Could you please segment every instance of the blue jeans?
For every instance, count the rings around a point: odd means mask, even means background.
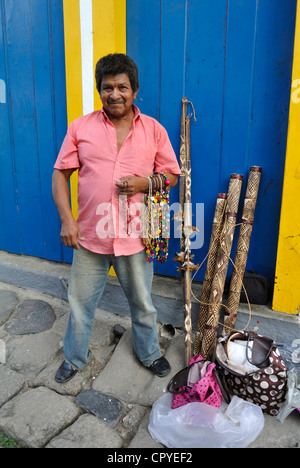
[[[68,296],[71,312],[64,339],[64,350],[66,361],[78,370],[83,369],[90,359],[90,343],[95,311],[104,289],[110,268],[112,265],[128,300],[131,312],[133,348],[138,358],[145,366],[149,366],[155,360],[161,357],[156,327],[157,313],[152,303],[151,292],[153,277],[153,264],[147,262],[145,250],[129,256],[119,256],[98,254],[90,251],[80,246],[80,250],[74,250],[74,254],[68,291]]]

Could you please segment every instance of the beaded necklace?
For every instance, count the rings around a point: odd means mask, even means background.
[[[148,176],[149,184],[149,193],[144,195],[144,202],[147,210],[144,222],[144,230],[143,241],[146,246],[147,262],[151,263],[155,259],[162,264],[167,260],[170,234],[170,229],[169,220],[170,216],[169,209],[169,198],[170,182],[164,173],[160,173],[159,175]],[[153,184],[155,188],[153,191]]]

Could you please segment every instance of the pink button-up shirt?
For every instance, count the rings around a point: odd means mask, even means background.
[[[79,241],[82,246],[94,252],[103,254],[128,255],[140,252],[144,247],[140,234],[140,229],[136,221],[139,217],[143,194],[139,193],[129,200],[125,197],[119,195],[115,182],[118,179],[131,175],[145,177],[154,173],[165,172],[179,175],[181,171],[166,131],[158,121],[141,113],[138,108],[134,105],[135,115],[131,130],[118,153],[116,130],[114,126],[107,116],[103,109],[78,118],[69,127],[54,167],[59,170],[78,168],[78,223],[84,240]]]

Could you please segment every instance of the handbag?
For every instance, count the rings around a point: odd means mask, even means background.
[[[197,402],[204,403],[218,408],[222,405],[222,393],[215,370],[216,366],[215,364],[205,360],[199,355],[192,357],[189,363],[189,366],[178,372],[170,381],[167,387],[168,391],[173,394],[173,399],[171,407],[173,410],[188,403]]]
[[[233,332],[228,335],[219,339],[216,349],[216,358],[217,368],[222,379],[229,392],[243,399],[251,402],[261,407],[264,412],[276,417],[280,409],[284,402],[287,389],[287,369],[285,364],[276,345],[272,339],[261,336],[253,332]],[[237,346],[244,348],[245,355],[242,358],[242,354]]]

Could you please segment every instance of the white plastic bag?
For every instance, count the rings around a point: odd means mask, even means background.
[[[285,419],[296,409],[300,408],[300,375],[292,371],[288,371],[288,389],[286,395],[286,399],[277,416],[276,419],[282,423],[284,423]]]
[[[150,415],[150,419],[148,429],[152,437],[157,441],[169,448],[245,448],[256,439],[263,429],[264,425],[264,416],[260,407],[234,396],[229,406],[223,403],[220,409],[201,403],[190,403],[175,409],[171,409],[172,399],[172,394],[166,393],[159,398],[154,404]]]

